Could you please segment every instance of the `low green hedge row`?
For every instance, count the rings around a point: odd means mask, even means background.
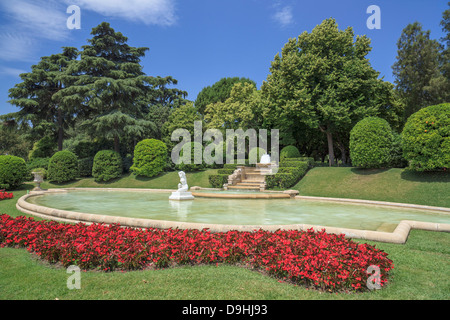
[[[217,188],[222,188],[224,184],[228,182],[228,174],[212,174],[214,175],[209,175],[209,181],[212,187]]]
[[[288,161],[283,160],[279,164],[278,172],[273,175],[266,175],[266,184],[268,189],[276,188],[276,187],[284,189],[289,188],[295,185],[306,173],[310,167],[309,161]]]

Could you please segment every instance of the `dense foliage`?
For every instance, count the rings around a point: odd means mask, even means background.
[[[391,128],[386,120],[376,117],[367,117],[357,123],[350,133],[350,156],[354,166],[365,168],[377,168],[389,165],[391,158],[391,152],[393,144],[393,136]]]
[[[11,190],[16,188],[20,186],[25,180],[28,176],[28,171],[24,159],[15,156],[9,155],[0,155],[0,189],[4,189]]]
[[[280,160],[282,160],[286,158],[297,158],[301,156],[300,152],[299,151],[295,146],[290,145],[282,148],[280,152]]]
[[[123,170],[122,158],[117,152],[110,150],[102,150],[97,153],[94,158],[93,162],[92,171],[92,175],[97,182],[105,181],[105,182],[115,178],[119,178],[122,174]]]
[[[166,165],[167,157],[167,148],[165,144],[161,141],[156,139],[146,139],[139,142],[136,146],[134,151],[133,164],[130,169],[134,173],[139,176],[152,177],[157,175],[163,171]]]
[[[73,180],[79,176],[78,165],[78,160],[75,154],[67,150],[63,150],[55,153],[50,159],[48,167],[48,180],[52,182],[62,183],[67,182]]]
[[[450,103],[426,107],[411,115],[406,123],[402,133],[402,144],[405,159],[409,161],[409,165],[411,169],[419,171],[446,169],[450,168]]]

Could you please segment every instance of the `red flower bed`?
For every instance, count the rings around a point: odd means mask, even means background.
[[[0,200],[9,199],[13,198],[13,194],[11,193],[5,192],[4,190],[0,190]]]
[[[220,233],[212,233],[207,230],[153,229],[143,229],[126,228],[115,225],[110,226],[99,224],[86,225],[81,223],[75,225],[58,223],[53,221],[36,221],[32,218],[21,217],[13,218],[7,215],[0,215],[0,246],[23,247],[52,263],[60,263],[64,266],[76,265],[85,270],[95,268],[106,271],[117,270],[133,270],[154,267],[160,268],[183,264],[198,264],[239,263],[258,270],[262,270],[274,276],[294,283],[318,288],[330,291],[353,290],[358,291],[367,290],[368,268],[373,265],[380,269],[378,285],[382,286],[386,285],[389,271],[394,267],[386,253],[372,246],[355,242],[340,235],[328,234],[322,231],[282,231],[270,232],[261,230],[253,232],[232,231]]]

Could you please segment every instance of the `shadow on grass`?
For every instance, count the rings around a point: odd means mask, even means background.
[[[401,174],[401,178],[405,180],[419,182],[436,182],[449,183],[450,181],[450,173],[448,172],[440,171],[418,172],[410,170],[405,169]]]
[[[354,167],[350,169],[353,173],[361,175],[369,175],[382,173],[387,171],[391,169],[390,168],[386,168],[370,169],[358,168]]]

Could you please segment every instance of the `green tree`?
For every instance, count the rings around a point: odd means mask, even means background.
[[[146,103],[145,111],[146,115],[145,119],[152,121],[155,125],[154,136],[158,139],[163,139],[164,133],[163,127],[167,120],[169,120],[170,115],[181,106],[185,105],[189,103],[193,104],[184,98],[188,95],[187,92],[173,87],[172,86],[177,84],[177,80],[172,78],[170,75],[166,77],[155,77],[150,84],[150,89],[147,93],[145,101]]]
[[[120,138],[133,135],[139,137],[152,130],[154,124],[144,119],[145,103],[145,98],[153,79],[143,73],[140,62],[148,48],[142,47],[137,48],[129,46],[127,37],[111,28],[109,23],[104,22],[91,30],[93,37],[88,40],[89,45],[83,45],[80,54],[80,59],[69,65],[68,72],[75,75],[76,80],[72,86],[64,90],[61,94],[63,101],[68,101],[84,103],[91,113],[90,117],[83,122],[83,126],[93,137],[105,137],[114,141],[114,148],[116,152],[120,152]]]
[[[261,121],[261,107],[262,109],[260,94],[253,83],[238,82],[232,86],[229,98],[224,101],[208,104],[205,109],[204,118],[208,128],[223,130],[224,129],[241,129],[245,130],[249,128],[257,129],[260,125]]]
[[[388,108],[390,101],[386,99],[374,99],[381,92],[388,94],[394,94],[389,89],[391,85],[378,78],[379,73],[372,68],[366,56],[371,51],[370,40],[365,36],[357,36],[355,41],[353,30],[350,26],[343,31],[338,29],[338,25],[334,19],[327,19],[313,29],[311,33],[303,32],[297,39],[291,38],[284,46],[281,53],[276,55],[270,69],[270,73],[261,88],[263,96],[267,106],[264,111],[264,126],[280,129],[280,144],[287,145],[295,143],[292,133],[298,131],[299,124],[303,123],[312,129],[317,128],[327,136],[329,162],[331,166],[335,161],[334,148],[335,140],[348,139],[348,133],[356,122],[366,116],[377,115]],[[340,141],[341,145],[348,149],[348,141]]]
[[[178,141],[171,141],[171,137],[173,132],[178,129],[185,129],[189,131],[191,135],[191,141],[194,141],[194,122],[199,121],[203,123],[202,117],[192,103],[188,103],[175,109],[170,115],[167,120],[164,124],[162,128],[163,137],[163,141],[166,145],[169,151],[171,151],[175,145],[179,143]],[[202,123],[203,131],[205,129]],[[200,137],[200,141],[202,141],[202,137]]]
[[[404,115],[405,120],[412,114],[426,106],[444,101],[448,95],[448,82],[441,73],[441,47],[438,41],[430,38],[430,30],[424,31],[420,23],[416,22],[405,27],[397,43],[398,50],[397,53],[397,60],[392,67],[395,79],[396,91],[405,104]]]
[[[223,102],[230,97],[231,91],[233,87],[236,83],[249,83],[256,87],[256,83],[248,78],[231,77],[227,77],[221,79],[212,85],[204,88],[198,94],[194,104],[200,114],[204,114],[207,105],[214,103]]]
[[[63,146],[64,132],[69,126],[73,124],[74,115],[82,112],[78,105],[69,100],[63,100],[58,93],[68,87],[72,85],[73,77],[67,77],[68,67],[71,62],[75,61],[78,55],[77,49],[72,47],[64,47],[62,53],[49,56],[42,57],[39,63],[31,67],[31,72],[20,74],[22,81],[9,90],[10,103],[20,108],[18,112],[13,115],[17,120],[26,121],[31,121],[33,127],[37,130],[46,124],[50,125],[58,140],[58,150],[62,150]]]

